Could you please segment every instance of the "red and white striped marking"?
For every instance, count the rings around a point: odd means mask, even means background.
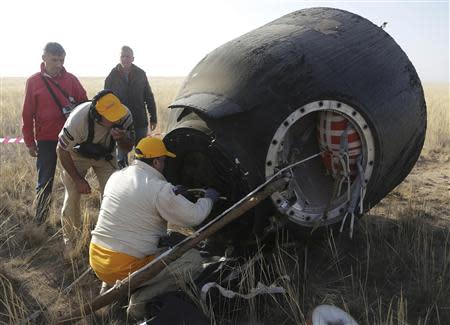
[[[5,138],[0,138],[0,144],[15,144],[24,143],[24,141],[23,137],[3,137]]]
[[[319,113],[319,118],[317,127],[318,133],[318,137],[321,150],[325,150],[322,160],[327,170],[336,178],[342,171],[342,166],[339,157],[341,146],[341,137],[346,131],[347,135],[350,173],[354,177],[357,172],[356,158],[361,154],[362,148],[361,140],[356,130],[350,121],[342,115],[329,111],[324,111]]]

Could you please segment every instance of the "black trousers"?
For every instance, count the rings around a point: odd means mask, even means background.
[[[48,216],[51,202],[51,195],[57,160],[57,156],[56,151],[57,141],[37,141],[37,146],[38,154],[36,164],[38,176],[38,180],[36,189],[37,193],[36,200],[36,213],[35,218],[38,224],[44,223]]]

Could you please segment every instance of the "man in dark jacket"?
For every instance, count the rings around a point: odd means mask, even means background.
[[[124,105],[131,111],[134,123],[136,144],[148,134],[148,121],[147,110],[150,117],[150,129],[154,131],[157,121],[157,116],[156,107],[153,94],[146,75],[145,71],[133,64],[134,59],[133,50],[128,46],[123,46],[121,50],[120,62],[110,73],[106,79],[104,87],[106,89],[112,90]],[[122,168],[128,164],[127,154],[119,149],[118,150],[118,166]]]
[[[65,122],[67,111],[78,103],[87,101],[86,92],[77,78],[72,74],[66,71],[63,65],[67,53],[59,43],[51,42],[46,44],[43,52],[40,72],[34,74],[27,80],[22,115],[23,122],[22,129],[25,143],[31,156],[37,158],[36,163],[38,175],[36,203],[36,214],[35,219],[38,224],[44,223],[48,215],[53,182],[57,161],[56,148],[59,134]]]

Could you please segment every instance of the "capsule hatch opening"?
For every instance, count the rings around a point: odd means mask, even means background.
[[[365,186],[368,182],[372,173],[375,156],[375,151],[372,133],[364,117],[359,114],[357,109],[338,101],[324,100],[307,104],[297,109],[282,122],[275,133],[268,150],[266,161],[266,177],[270,177],[279,170],[284,167],[322,151],[321,156],[295,167],[291,171],[293,177],[285,191],[273,194],[272,199],[279,211],[289,216],[290,220],[300,225],[312,227],[318,223],[325,224],[332,224],[338,222],[348,213],[355,212],[361,203],[364,193]]]

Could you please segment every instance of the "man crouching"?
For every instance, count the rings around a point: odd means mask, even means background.
[[[57,151],[60,162],[63,168],[62,179],[65,189],[65,195],[61,215],[64,242],[69,251],[81,235],[81,216],[80,205],[81,195],[91,193],[91,188],[85,177],[89,169],[92,168],[99,183],[101,194],[109,177],[117,168],[115,156],[116,145],[126,151],[130,151],[134,142],[134,128],[131,113],[110,90],[103,90],[96,95],[91,102],[82,103],[71,112],[59,135]]]
[[[208,216],[220,193],[212,189],[208,189],[204,198],[199,198],[195,204],[191,202],[181,195],[176,195],[176,187],[169,183],[162,174],[164,169],[166,157],[175,157],[175,155],[167,150],[162,140],[156,138],[146,137],[141,140],[136,147],[136,159],[132,165],[113,174],[108,181],[106,185],[97,224],[93,231],[90,246],[90,263],[98,278],[108,285],[112,285],[152,261],[159,253],[158,243],[160,238],[166,235],[168,222],[181,226],[194,226],[199,224]],[[162,293],[176,289],[176,279],[187,274],[194,278],[202,271],[202,260],[198,251],[192,249],[174,262],[132,294],[127,313],[135,319],[143,319],[145,312],[145,303],[152,298]]]

